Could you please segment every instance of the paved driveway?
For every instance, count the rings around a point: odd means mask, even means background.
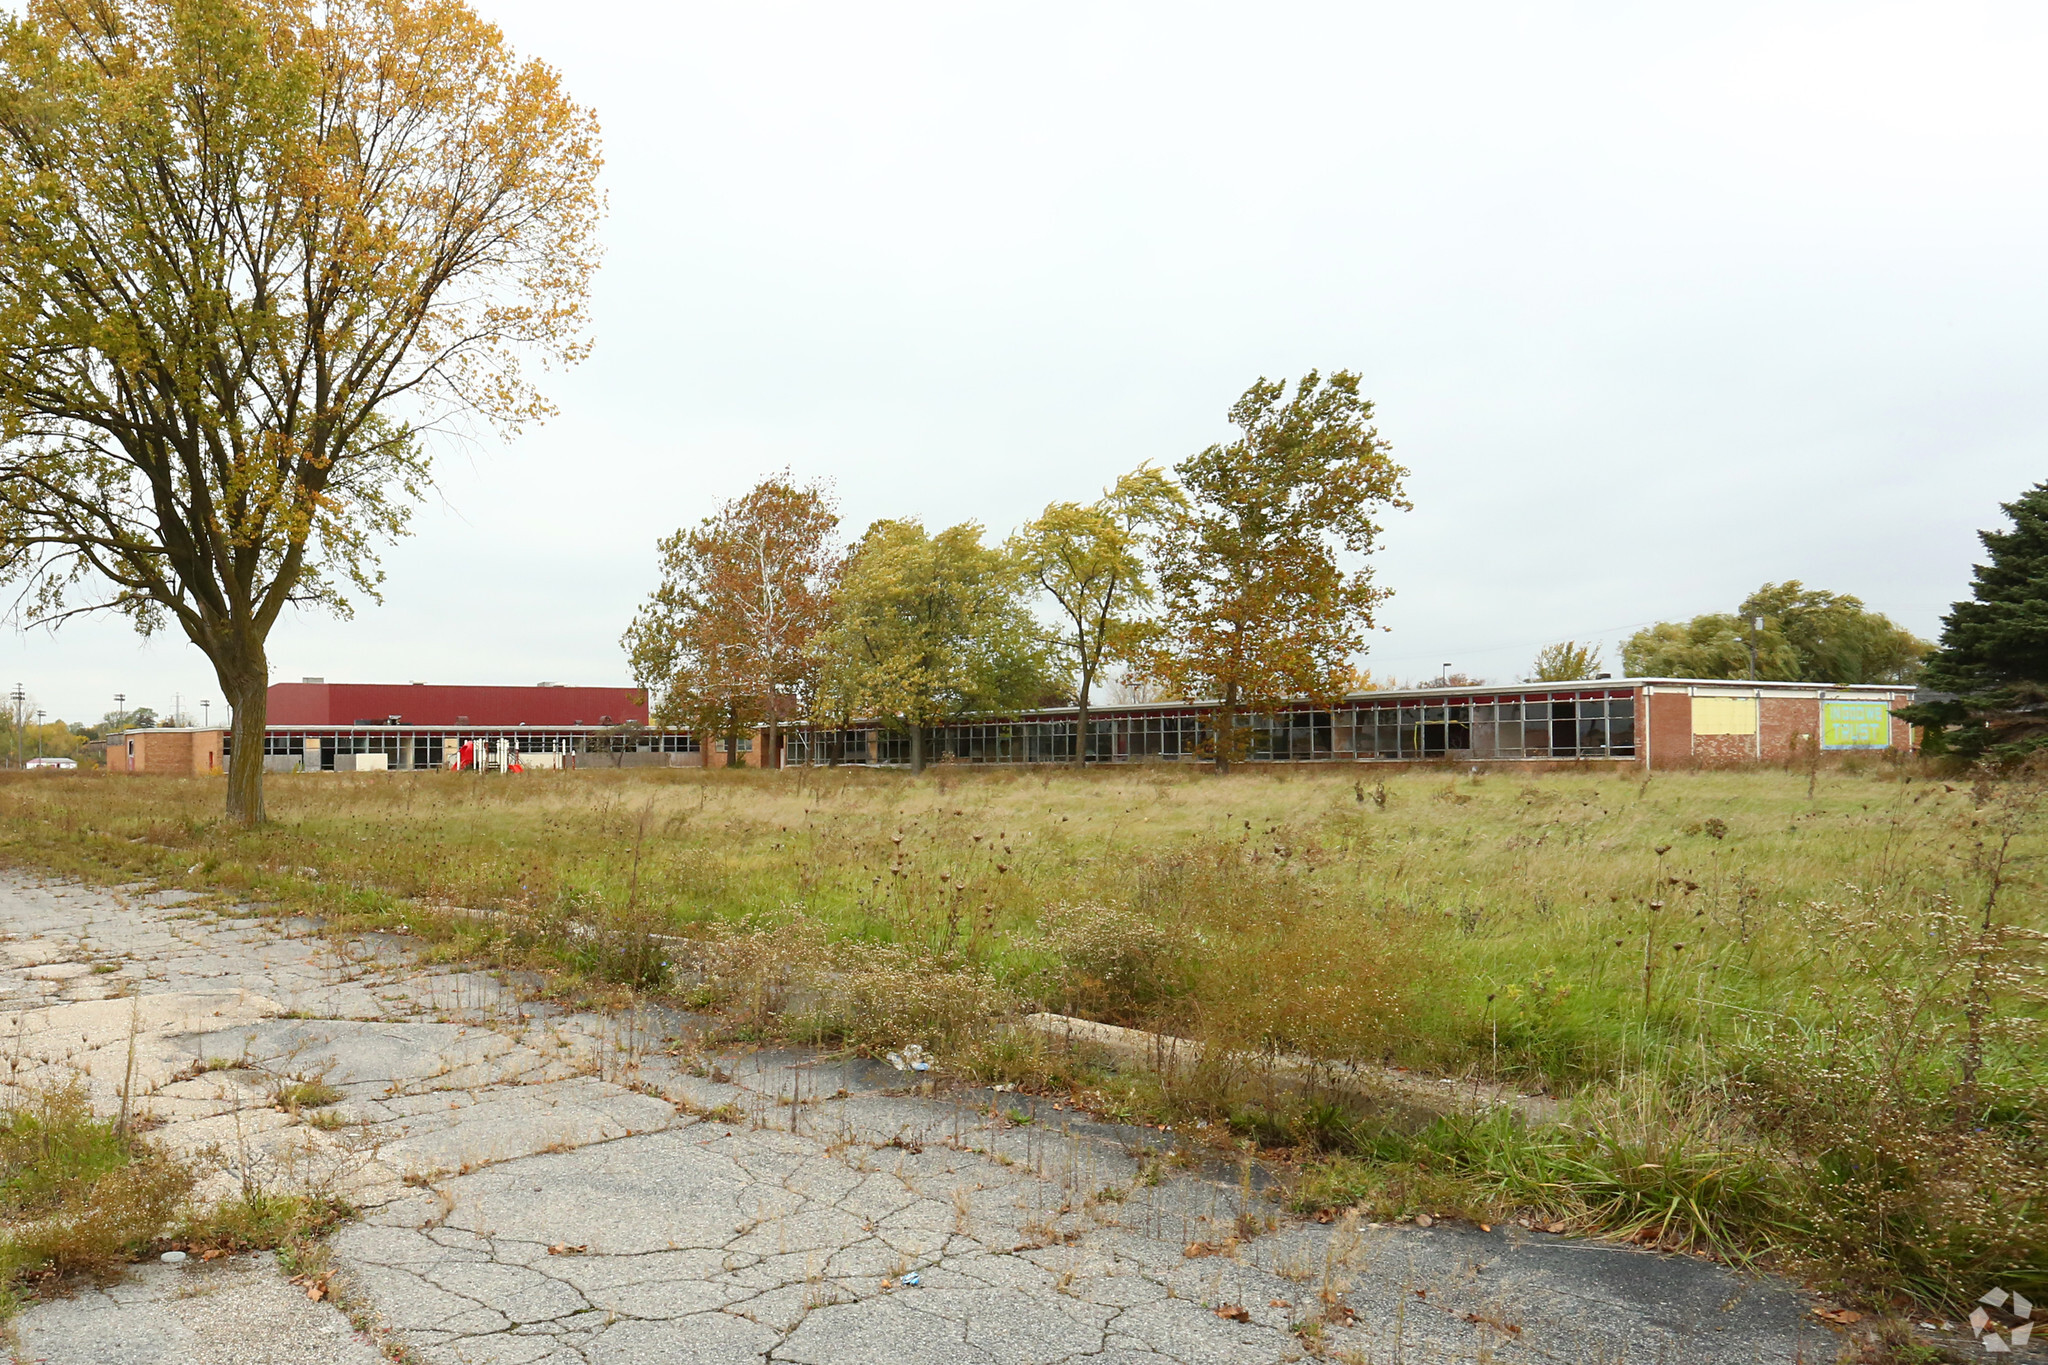
[[[1785,1362],[1832,1360],[1840,1346],[1788,1287],[1692,1260],[1513,1229],[1318,1224],[1289,1217],[1240,1173],[1177,1166],[1167,1133],[1088,1122],[1036,1100],[981,1091],[910,1094],[892,1069],[798,1052],[703,1053],[687,1015],[570,1013],[531,1003],[492,975],[420,965],[397,937],[331,941],[310,924],[195,908],[177,894],[107,891],[0,876],[0,1029],[21,1077],[74,1072],[109,1111],[132,1064],[134,1104],[161,1119],[157,1137],[194,1157],[217,1196],[249,1186],[339,1192],[364,1211],[333,1238],[339,1283],[363,1333],[331,1303],[308,1303],[264,1257],[142,1269],[126,1283],[33,1307],[19,1323],[24,1355],[49,1362],[366,1361],[394,1341],[423,1361],[621,1365],[625,1362],[1198,1365],[1321,1358],[1361,1361]],[[340,1104],[294,1113],[271,1102],[280,1084],[316,1080],[342,1093]]]

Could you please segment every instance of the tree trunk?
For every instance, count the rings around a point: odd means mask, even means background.
[[[1235,744],[1235,719],[1237,703],[1237,686],[1233,683],[1224,689],[1224,696],[1217,718],[1215,771],[1220,774],[1229,772],[1231,764],[1230,756]]]
[[[923,727],[919,724],[913,724],[910,728],[911,752],[911,766],[913,775],[921,774],[925,767]]]
[[[773,699],[771,695],[771,708],[768,720],[766,738],[766,751],[762,757],[761,767],[777,770],[781,769],[780,732],[778,719],[773,709]]]
[[[229,819],[248,827],[266,822],[263,788],[268,675],[266,662],[260,659],[255,666],[231,672],[225,668],[217,668],[217,675],[231,710],[231,749],[228,763],[226,808]]]
[[[1084,672],[1081,677],[1078,693],[1076,722],[1077,734],[1075,761],[1077,768],[1085,768],[1089,736],[1088,729],[1091,690],[1089,676]]]

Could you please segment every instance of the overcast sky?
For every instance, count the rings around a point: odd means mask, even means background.
[[[618,636],[654,577],[654,540],[775,470],[835,484],[849,534],[881,515],[979,521],[999,536],[1051,499],[1084,499],[1140,461],[1167,464],[1229,434],[1224,411],[1254,378],[1358,370],[1409,481],[1414,511],[1389,515],[1376,571],[1394,592],[1368,663],[1381,675],[1521,677],[1538,645],[1567,637],[1615,643],[1638,624],[1731,607],[1760,582],[1793,578],[1848,593],[1931,637],[2004,500],[2048,474],[2048,274],[2048,9],[2036,4],[1799,5],[788,5],[477,0],[522,51],[550,60],[604,121],[609,207],[591,360],[548,384],[560,417],[514,443],[443,447],[440,499],[390,553],[384,605],[286,621],[271,639],[276,680],[627,683]],[[0,671],[67,720],[133,704],[221,703],[209,667],[182,639],[139,643],[121,624],[72,623],[57,634],[0,635]]]

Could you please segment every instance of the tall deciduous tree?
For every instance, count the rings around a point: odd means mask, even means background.
[[[963,523],[930,536],[916,521],[886,520],[873,524],[851,554],[834,606],[833,622],[816,643],[823,708],[836,715],[873,717],[908,736],[913,771],[922,772],[926,762],[924,731],[968,712],[1011,709],[1040,703],[1053,683],[1039,632],[1020,596],[1022,574],[1010,555],[982,544],[980,527]]]
[[[1374,585],[1369,567],[1344,568],[1339,555],[1367,556],[1376,546],[1378,508],[1408,506],[1401,492],[1406,471],[1393,461],[1372,423],[1373,404],[1360,395],[1358,376],[1341,370],[1325,379],[1311,371],[1287,397],[1285,381],[1259,380],[1229,410],[1240,437],[1187,458],[1174,471],[1188,501],[1158,527],[1156,572],[1165,628],[1150,655],[1148,669],[1182,696],[1217,698],[1216,763],[1224,771],[1240,745],[1237,716],[1294,695],[1336,697],[1345,691],[1383,591]]]
[[[2018,759],[2048,745],[2048,483],[2043,481],[2001,507],[2013,524],[2011,530],[1979,532],[1989,562],[1973,567],[1972,598],[1955,603],[1945,618],[1939,647],[1926,662],[1925,682],[1954,696],[1907,709],[1906,718],[1929,728],[1930,746],[1969,758]]]
[[[52,623],[86,610],[120,611],[146,633],[172,621],[212,662],[234,718],[228,813],[248,823],[261,820],[268,633],[289,603],[349,611],[348,592],[376,595],[376,544],[402,532],[430,477],[420,433],[464,413],[510,432],[547,413],[522,363],[578,360],[599,215],[597,125],[542,64],[517,59],[498,31],[457,0],[35,0],[0,26],[0,572],[20,583],[25,617]]]
[[[1812,589],[1793,581],[1766,584],[1745,598],[1734,613],[1708,613],[1684,622],[1663,622],[1637,632],[1622,645],[1624,670],[1633,677],[1749,678],[1754,649],[1755,676],[1761,680],[1827,682],[1839,685],[1911,681],[1930,646],[1853,596]]]
[[[1075,763],[1086,762],[1092,689],[1105,663],[1131,658],[1151,635],[1145,611],[1154,598],[1145,563],[1147,527],[1157,524],[1184,501],[1178,489],[1159,471],[1144,467],[1123,477],[1094,504],[1055,502],[1013,536],[1008,549],[1028,578],[1053,604],[1061,622],[1053,641],[1061,659],[1073,672],[1077,710]]]
[[[1568,640],[1548,645],[1540,649],[1532,665],[1530,681],[1539,682],[1573,681],[1593,678],[1600,668],[1602,652],[1598,646]]]
[[[816,669],[810,643],[828,622],[831,597],[843,562],[834,540],[838,520],[831,497],[818,486],[798,486],[786,475],[764,480],[699,524],[660,541],[661,581],[623,637],[637,681],[656,695],[656,719],[733,739],[741,728],[764,722],[769,732],[764,767],[779,762],[780,723],[809,696]]]

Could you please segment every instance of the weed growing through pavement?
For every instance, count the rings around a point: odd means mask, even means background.
[[[9,1108],[0,1109],[0,1321],[13,1314],[24,1286],[65,1276],[107,1274],[162,1236],[181,1211],[194,1179],[190,1171],[141,1138],[92,1113],[82,1083],[9,1090]]]

